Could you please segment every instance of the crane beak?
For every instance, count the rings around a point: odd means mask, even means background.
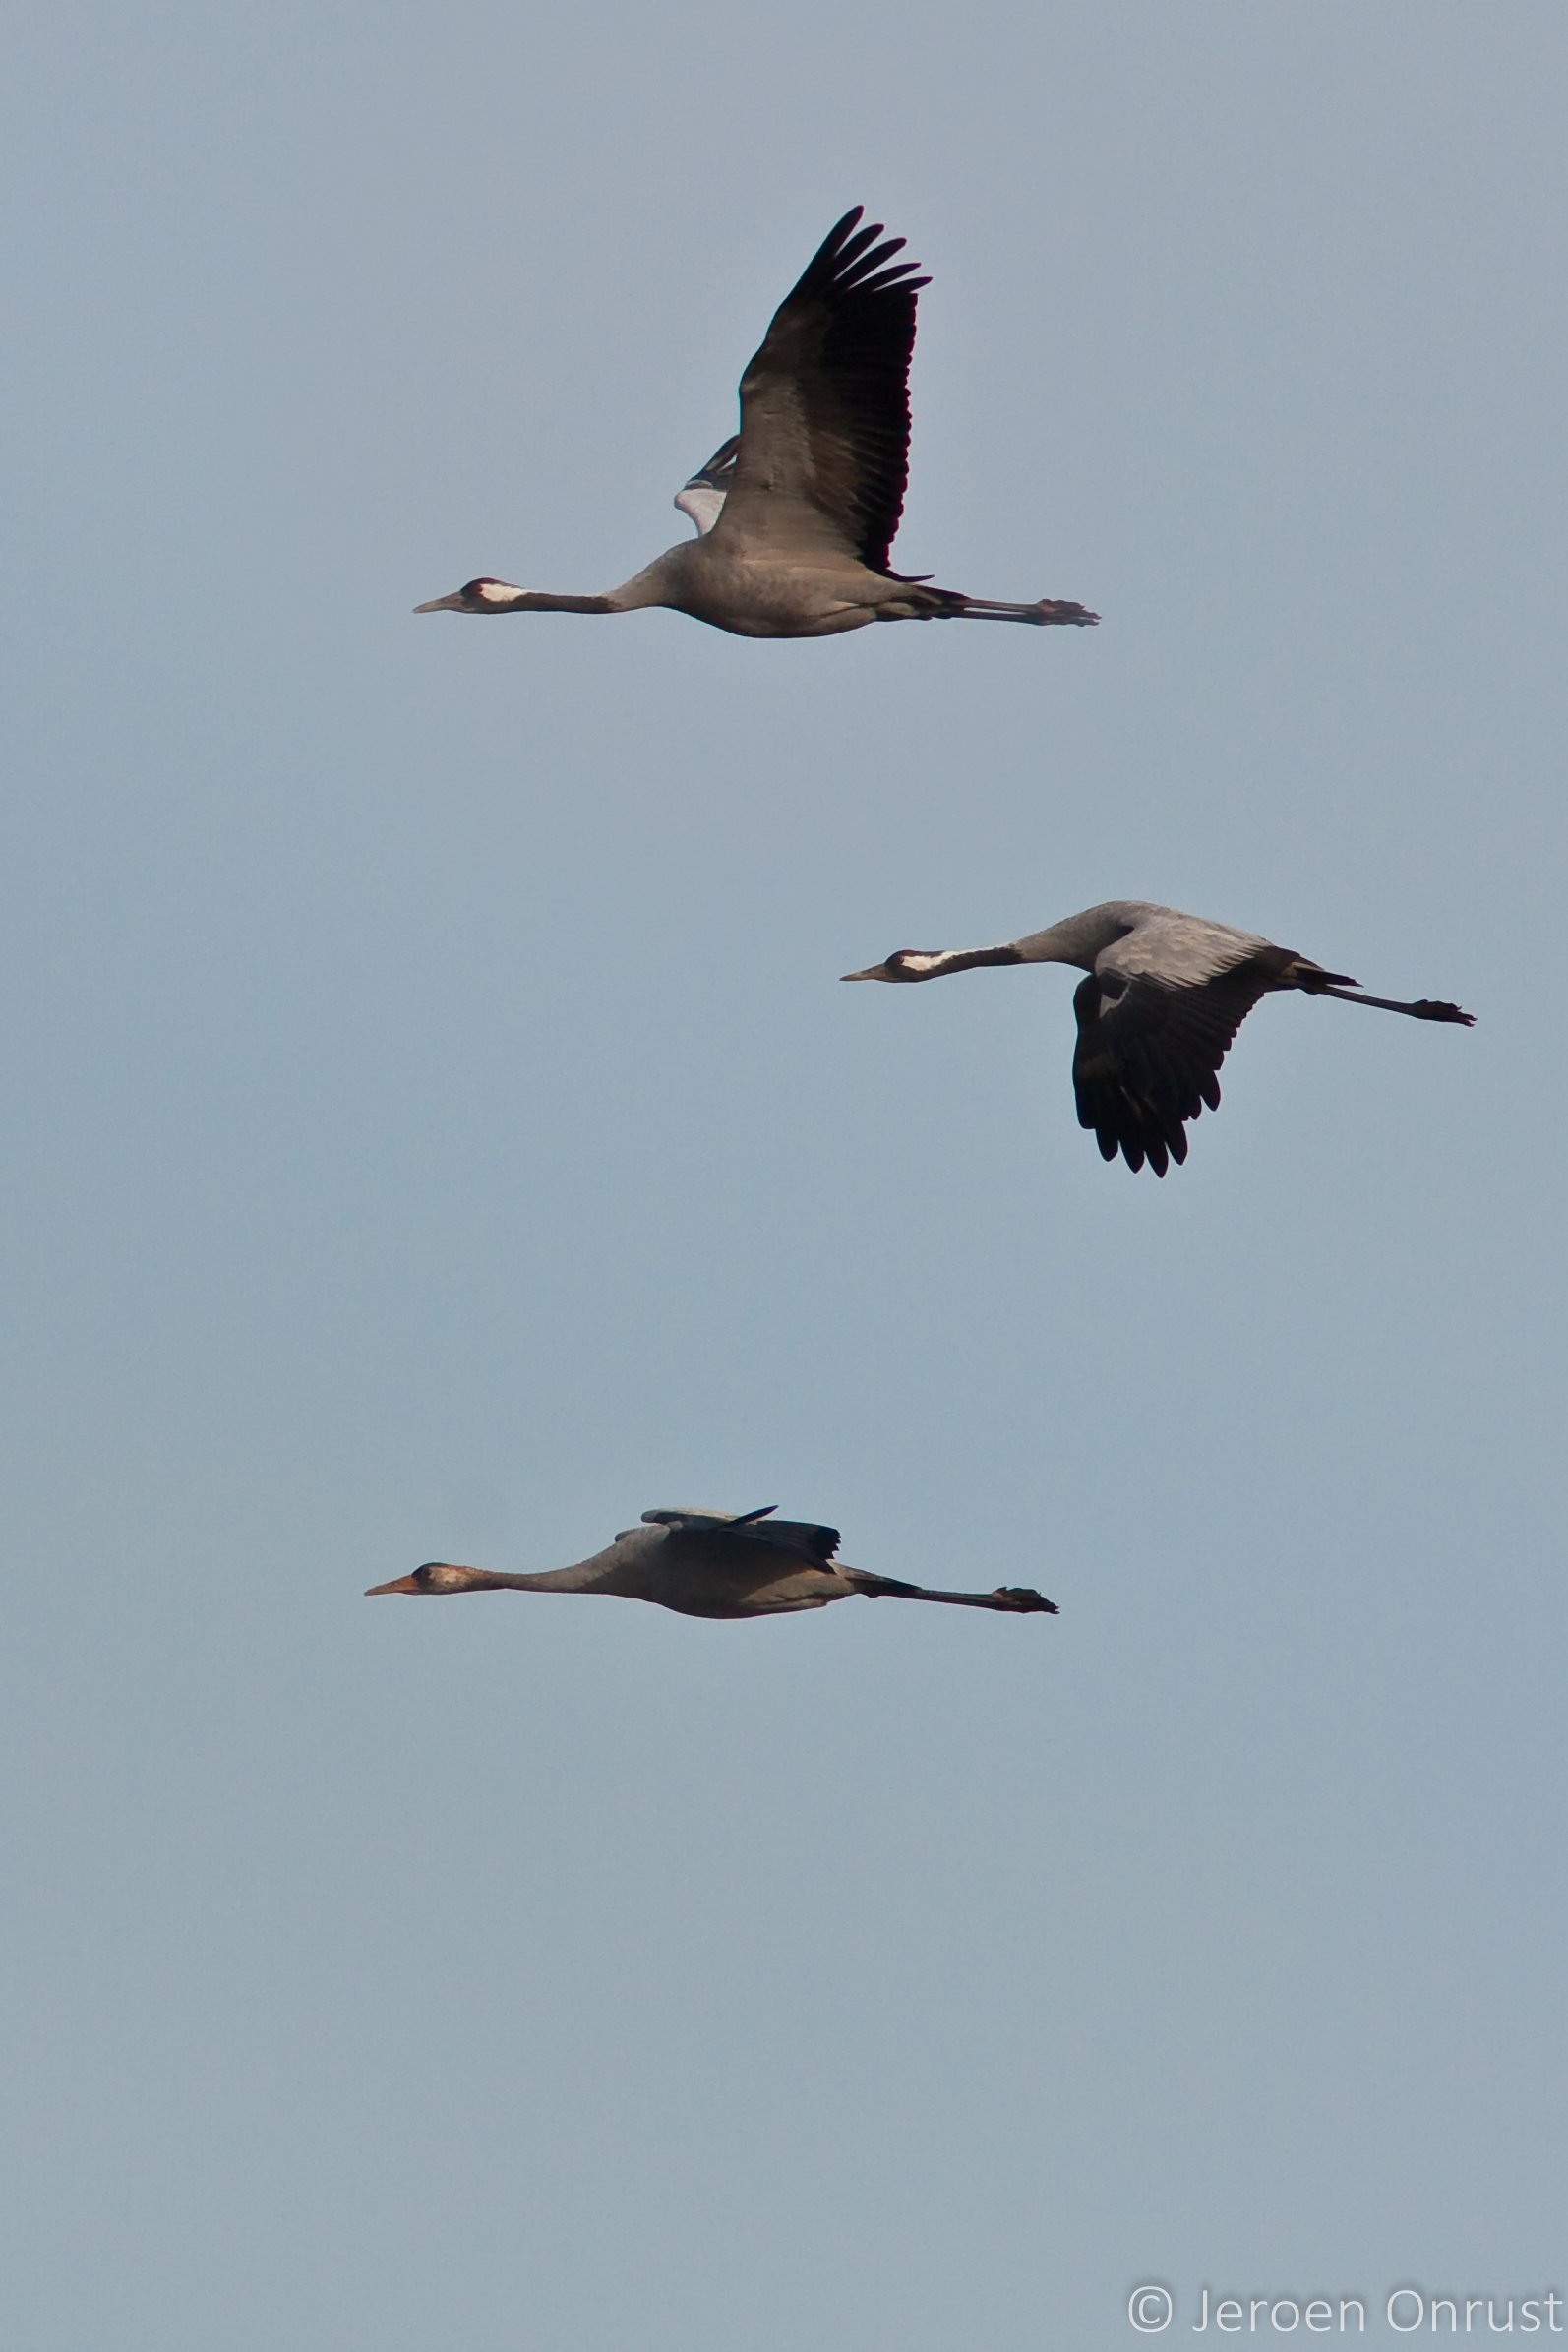
[[[888,976],[885,964],[840,976],[842,981],[857,981],[885,980]]]
[[[442,598],[430,601],[412,609],[417,615],[447,610],[463,611],[468,610],[463,592],[459,590]]]
[[[417,1595],[423,1592],[415,1576],[409,1575],[380,1586],[368,1589],[364,1597],[375,1597],[388,1594],[408,1594]]]

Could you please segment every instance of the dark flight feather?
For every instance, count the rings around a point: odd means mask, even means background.
[[[885,574],[905,496],[910,427],[908,374],[915,333],[918,290],[930,282],[910,262],[888,266],[906,242],[898,237],[879,244],[881,223],[857,228],[863,209],[857,206],[836,224],[777,312],[741,381],[742,434],[735,492],[792,490],[811,500],[870,570]],[[804,478],[797,478],[796,452],[780,445],[779,426],[803,429],[808,453]]]
[[[1072,1064],[1079,1124],[1094,1131],[1103,1157],[1110,1162],[1120,1152],[1135,1173],[1147,1162],[1158,1176],[1187,1158],[1185,1123],[1220,1106],[1218,1071],[1246,1013],[1278,979],[1270,958],[1248,957],[1198,986],[1177,986],[1097,970],[1073,994],[1078,1032]]]

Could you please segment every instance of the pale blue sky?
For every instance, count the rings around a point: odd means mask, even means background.
[[[1364,2295],[1377,2335],[1389,2287],[1514,2298],[1568,2287],[1563,2112],[1562,1039],[1565,20],[1558,6],[1335,5],[440,8],[60,6],[14,23],[0,160],[10,202],[5,895],[7,2121],[0,2325],[29,2352],[1015,2352],[1129,2344],[1128,2289],[1167,2280],[1185,2336],[1199,2293]],[[818,644],[751,645],[675,617],[414,621],[409,608],[476,573],[594,591],[683,534],[669,498],[732,427],[738,369],[826,226],[859,200],[924,264],[912,490],[895,561],[986,595],[1081,597],[1098,633],[902,626]],[[969,945],[1136,893],[1265,932],[1386,994],[1455,995],[1479,1015],[1470,1034],[1284,998],[1249,1019],[1186,1164],[1163,1184],[1104,1166],[1072,1116],[1070,974],[984,972],[923,991],[843,990],[836,976],[899,946]],[[672,1500],[831,1519],[855,1564],[923,1582],[1039,1584],[1058,1620],[862,1605],[745,1627],[547,1598],[369,1606],[361,1590],[432,1556],[554,1567]]]

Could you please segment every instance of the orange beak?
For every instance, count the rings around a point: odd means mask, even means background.
[[[380,1586],[368,1589],[364,1597],[374,1597],[387,1594],[404,1594],[417,1595],[423,1592],[415,1576],[409,1575]]]

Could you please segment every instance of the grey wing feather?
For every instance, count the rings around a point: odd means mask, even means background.
[[[778,310],[741,381],[742,429],[738,467],[726,507],[725,529],[801,549],[852,554],[874,571],[885,573],[906,489],[909,430],[908,372],[915,334],[918,290],[928,282],[909,262],[888,267],[905,240],[878,242],[881,224],[859,228],[863,208],[856,207],[837,223]]]
[[[1094,958],[1097,975],[1118,974],[1127,978],[1144,977],[1173,986],[1200,987],[1223,979],[1256,956],[1278,956],[1283,963],[1293,961],[1263,936],[1175,910],[1150,906],[1141,911],[1133,927]]]

